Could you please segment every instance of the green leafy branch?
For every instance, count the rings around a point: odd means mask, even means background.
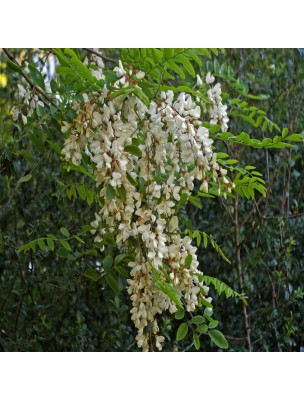
[[[60,63],[60,67],[57,68],[57,73],[67,76],[67,82],[73,83],[76,91],[85,90],[100,91],[104,85],[104,80],[99,80],[93,75],[88,67],[84,65],[74,50],[67,48],[63,51],[58,48],[53,50],[54,54],[56,55]],[[65,57],[69,55],[69,58]]]
[[[282,136],[277,135],[273,138],[264,138],[261,142],[260,140],[251,138],[248,133],[243,132],[237,136],[229,132],[224,132],[213,135],[212,139],[222,140],[232,144],[239,144],[256,148],[262,148],[267,149],[274,148],[278,149],[287,148],[292,148],[293,145],[285,141],[296,142],[301,142],[304,138],[304,134],[294,134],[288,135],[288,129],[284,128],[282,132]]]
[[[80,237],[84,235],[93,228],[90,226],[84,226],[82,231],[75,235],[71,235],[69,231],[64,227],[60,227],[60,231],[64,238],[58,238],[52,234],[48,234],[44,237],[37,238],[19,247],[18,254],[22,252],[26,252],[31,249],[35,254],[39,247],[41,251],[45,252],[49,250],[54,252],[55,247],[55,243],[59,244],[70,253],[72,249],[68,241],[74,240],[73,239],[77,241],[82,244],[86,242]]]
[[[226,257],[221,248],[216,241],[212,235],[202,231],[198,230],[196,230],[186,229],[182,234],[188,235],[192,239],[196,239],[198,248],[200,245],[203,237],[203,239],[204,247],[207,248],[208,244],[208,242],[210,242],[212,246],[221,256],[224,260],[230,264],[231,264],[230,260]]]
[[[220,280],[216,278],[204,275],[203,276],[199,275],[199,280],[201,276],[203,281],[208,285],[212,284],[220,296],[223,292],[224,293],[227,299],[231,297],[234,298],[238,298],[246,305],[247,305],[247,301],[246,300],[248,297],[243,293],[239,293],[235,291],[230,287],[226,284]]]

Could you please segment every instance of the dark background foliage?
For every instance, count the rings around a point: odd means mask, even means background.
[[[123,275],[119,278],[120,296],[116,295],[104,280],[93,281],[83,276],[88,267],[102,266],[103,259],[96,251],[90,234],[84,237],[86,249],[83,253],[82,243],[73,240],[72,245],[78,257],[69,259],[64,253],[42,252],[16,253],[20,245],[48,233],[60,237],[60,227],[67,227],[71,233],[78,232],[93,219],[95,209],[79,196],[68,199],[64,187],[76,183],[90,184],[84,175],[67,171],[59,157],[48,145],[47,138],[51,136],[54,142],[60,140],[61,134],[56,120],[45,119],[42,123],[25,127],[13,122],[9,113],[15,101],[17,77],[5,67],[6,57],[2,51],[0,55],[2,73],[8,76],[8,86],[0,88],[0,227],[0,350],[5,351],[136,351],[135,332],[129,314],[129,303]],[[187,215],[193,226],[214,236],[231,262],[227,263],[210,246],[206,249],[201,245],[199,251],[199,259],[203,270],[207,275],[216,276],[237,291],[244,291],[248,297],[248,308],[236,299],[226,299],[211,289],[217,319],[221,330],[229,340],[229,351],[304,351],[304,318],[303,290],[304,274],[303,253],[304,233],[303,158],[304,152],[303,143],[297,143],[293,149],[261,150],[237,146],[232,148],[223,146],[222,150],[239,159],[242,166],[253,165],[262,173],[268,188],[266,199],[258,195],[254,201],[241,196],[234,199],[204,199],[202,210],[187,206]],[[229,65],[253,95],[268,94],[270,98],[250,102],[267,112],[268,117],[282,127],[286,125],[291,133],[303,133],[304,52],[296,49],[227,49],[218,57],[219,65]],[[193,350],[191,339],[176,343],[175,338],[178,322],[168,316],[163,318],[163,330],[167,340],[164,350]],[[265,133],[260,127],[255,128],[245,120],[233,118],[233,109],[228,109],[231,116],[229,131],[239,133],[244,131],[261,140]],[[203,351],[217,351],[207,336],[201,347]],[[33,179],[21,185],[17,184],[18,179],[32,171]],[[233,96],[233,88],[227,83],[223,83],[223,90]],[[117,59],[117,52],[109,50],[106,54]],[[117,251],[113,248],[109,251],[115,256]],[[274,132],[267,132],[267,136],[275,136]]]

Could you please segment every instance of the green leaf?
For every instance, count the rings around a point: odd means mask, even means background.
[[[129,276],[127,271],[124,267],[117,265],[116,266],[115,264],[114,269],[118,271],[119,274],[126,278],[128,278],[128,276]]]
[[[36,243],[37,242],[33,241],[29,243],[31,249],[35,254],[36,250]]]
[[[127,257],[127,255],[125,254],[119,254],[121,255],[117,255],[115,258],[115,262],[116,266],[118,264],[120,264],[120,263],[123,259]]]
[[[178,296],[181,296],[181,292],[180,292],[175,288],[171,285],[165,282],[162,282],[160,278],[158,277],[157,276],[156,287],[165,293],[179,308],[183,308],[182,302]],[[157,270],[154,269],[153,271],[155,275],[155,271]]]
[[[186,193],[182,193],[180,197],[179,206],[180,207],[181,207],[185,204],[187,203],[188,199],[188,195]]]
[[[176,60],[181,63],[182,63],[187,72],[194,78],[195,76],[195,71],[190,61],[184,55],[180,55],[176,57]]]
[[[112,91],[110,98],[113,99],[119,96],[124,96],[121,98],[124,98],[135,90],[134,89],[133,87],[123,87],[123,88],[116,90]]]
[[[226,339],[222,333],[220,331],[216,330],[212,330],[208,332],[208,334],[213,342],[216,343],[214,344],[220,348],[225,349],[229,348],[228,347],[228,343]]]
[[[69,165],[69,170],[72,171],[76,171],[80,172],[85,175],[89,177],[95,182],[95,177],[87,171],[86,170],[85,168],[80,165],[76,165],[72,164]]]
[[[26,175],[18,180],[17,182],[18,186],[20,184],[28,181],[32,178],[32,174],[27,174],[29,175]]]
[[[147,54],[147,50],[146,52],[147,49],[145,48],[141,48],[140,50],[142,58],[145,58]]]
[[[226,161],[226,165],[230,165],[235,164],[239,161],[231,159]]]
[[[54,241],[52,239],[48,238],[45,240],[47,240],[47,244],[51,251],[55,250],[54,249]]]
[[[56,240],[56,237],[55,236],[51,234],[47,234],[47,238],[48,237],[52,239]],[[90,228],[92,229],[91,225]]]
[[[202,324],[205,320],[206,319],[202,316],[201,316],[197,315],[199,316],[194,316],[191,321],[192,323],[197,325]]]
[[[282,137],[284,138],[288,135],[288,131],[289,131],[287,127],[285,127],[282,131]]]
[[[83,244],[85,244],[85,241],[83,240],[78,236],[73,236],[73,238],[77,240],[79,242]]]
[[[255,95],[249,94],[244,93],[246,92],[240,91],[240,94],[245,97],[253,100],[265,100],[269,99],[270,96],[266,94]]]
[[[10,67],[8,68],[15,72],[22,73],[22,68],[20,66],[8,59],[6,62],[7,62],[7,66]]]
[[[252,171],[251,174],[257,176],[264,176],[262,174],[257,171]]]
[[[220,67],[219,63],[217,59],[215,59],[214,62],[214,71],[215,73],[219,73],[220,69]]]
[[[213,308],[212,304],[207,301],[208,300],[202,299],[201,301],[204,306],[208,308]]]
[[[54,151],[59,155],[61,155],[61,150],[60,146],[56,143],[50,140],[47,140],[47,142]]]
[[[61,245],[66,249],[66,250],[71,251],[71,248],[69,244],[66,240],[60,240]]]
[[[91,189],[87,189],[87,201],[88,205],[91,205],[94,199],[94,191]]]
[[[174,56],[174,49],[170,48],[165,48],[164,50],[164,54],[165,58],[170,58]]]
[[[137,183],[130,174],[131,173],[126,172],[128,173],[126,173],[128,181],[134,186],[136,187],[137,185]]]
[[[191,57],[192,57],[193,60],[197,62],[196,63],[200,66],[202,66],[202,62],[198,56],[194,51],[190,49],[191,50],[187,50],[187,54]]]
[[[178,309],[175,314],[175,319],[179,320],[184,318],[185,314],[184,310],[182,309]]]
[[[82,200],[85,200],[87,196],[86,189],[84,185],[82,184],[77,184],[76,187],[79,194]]]
[[[217,56],[218,56],[218,49],[216,48],[210,48],[211,51]]]
[[[200,348],[200,341],[199,337],[195,332],[193,335],[194,348],[195,346],[196,350],[199,350]]]
[[[202,55],[207,56],[209,59],[211,56],[211,55],[209,51],[207,49],[203,48],[199,48],[198,50],[197,48],[198,53]],[[214,50],[213,48],[212,50]]]
[[[152,49],[156,59],[159,63],[161,63],[163,58],[163,54],[162,51],[156,48],[154,48]]]
[[[115,247],[117,246],[115,241],[112,235],[110,234],[106,234],[104,238],[106,244],[111,245],[109,246]]]
[[[112,184],[108,184],[106,192],[106,197],[109,201],[110,200],[114,199],[116,195],[115,192],[114,188],[110,185]]]
[[[193,204],[200,209],[202,209],[202,205],[200,201],[195,197],[191,196],[189,196],[189,201]]]
[[[137,147],[133,145],[129,145],[125,147],[124,150],[131,154],[136,156],[138,157],[142,157],[142,153],[140,149]]]
[[[27,161],[32,164],[36,163],[35,162],[35,161],[32,155],[29,151],[25,150],[21,150],[22,155],[23,155],[26,160]]]
[[[114,276],[110,275],[105,275],[105,278],[107,282],[111,288],[115,293],[119,295],[120,293],[120,291],[117,281]]]
[[[64,236],[69,237],[70,235],[69,231],[64,227],[62,227],[61,226],[60,231]]]
[[[185,267],[188,268],[191,266],[192,260],[192,256],[190,255],[188,255],[185,260]]]
[[[118,194],[120,199],[125,203],[127,199],[126,192],[126,190],[124,186],[123,185],[117,188]]]
[[[188,327],[187,323],[183,323],[179,326],[176,336],[176,340],[179,341],[185,338],[188,332]]]
[[[112,256],[108,255],[108,257],[107,255],[103,261],[103,269],[104,267],[105,271],[107,271],[112,267],[113,263],[113,261],[114,261]]]
[[[209,324],[209,328],[212,329],[218,326],[218,321],[213,320],[213,322],[212,320]]]
[[[285,140],[291,141],[300,142],[304,139],[304,135],[302,134],[292,134],[292,135],[285,137]]]
[[[148,107],[149,107],[150,101],[146,94],[143,91],[141,87],[135,87],[134,90],[133,89],[135,95]]]
[[[238,297],[243,302],[247,305],[246,298],[244,294],[240,294],[235,291],[223,282],[220,280],[216,278],[204,275],[203,279],[207,285],[213,284],[216,290],[219,294],[219,295],[224,292],[227,298],[232,297]]]
[[[59,257],[64,258],[68,258],[69,254],[70,255],[69,251],[66,251],[68,250],[62,247],[61,247],[56,251],[56,255]]]
[[[28,66],[30,73],[32,79],[35,84],[40,87],[44,90],[45,88],[44,78],[40,71],[37,70],[37,68],[30,64]]]
[[[18,249],[17,253],[20,254],[22,252],[26,252],[29,248],[29,244],[25,244],[25,245],[20,246]]]
[[[45,251],[46,250],[46,246],[44,240],[42,239],[38,239],[38,245],[42,251]]]
[[[185,79],[185,75],[183,71],[174,61],[170,60],[171,61],[166,62],[166,66],[170,69],[172,70],[183,79]]]
[[[219,159],[227,158],[230,156],[226,153],[220,152],[218,153],[216,153],[216,158]]]
[[[207,332],[208,328],[209,327],[205,324],[201,325],[196,328],[196,330],[198,333],[202,333],[203,334]]]
[[[196,239],[197,239],[197,247],[199,247],[201,243],[201,235],[199,232]]]
[[[42,139],[42,136],[35,135],[34,133],[31,133],[29,136],[34,145],[40,153],[44,153],[45,151],[44,143]]]
[[[206,234],[205,233],[204,231],[203,233],[203,237],[204,247],[207,248],[208,242],[208,238]]]
[[[94,280],[92,281],[97,282],[99,280],[100,276],[98,272],[94,269],[93,268],[89,268],[84,272],[84,276],[89,279]]]

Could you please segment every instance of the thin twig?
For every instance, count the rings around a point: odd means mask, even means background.
[[[225,335],[226,338],[230,340],[242,341],[246,341],[247,337],[233,337]]]
[[[110,57],[105,56],[102,54],[90,48],[83,48],[83,50],[85,50],[97,56],[98,57],[102,58],[103,60],[111,62],[115,62],[115,63],[118,61]]]
[[[236,258],[236,263],[240,292],[244,293],[243,275],[241,261],[241,257],[240,234],[240,227],[238,209],[238,195],[237,193],[233,201],[234,217],[234,230],[235,236]],[[250,353],[252,350],[251,339],[250,335],[251,331],[248,313],[247,308],[245,303],[242,304],[243,309],[243,316],[245,331],[247,348]]]
[[[270,217],[266,216],[262,216],[259,218],[266,220],[283,220],[296,218],[304,216],[304,213],[299,213],[295,214],[286,216],[272,216]]]
[[[49,104],[45,102],[45,100],[40,96],[42,96],[54,107],[59,111],[60,111],[60,109],[52,99],[38,87],[37,87],[31,79],[22,71],[21,70],[21,74],[30,85],[37,93],[37,95],[40,101],[42,101],[48,108],[49,106]],[[19,67],[20,67],[17,61],[13,56],[8,49],[4,48],[3,49],[4,52],[10,60]]]

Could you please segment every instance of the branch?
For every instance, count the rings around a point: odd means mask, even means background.
[[[260,216],[261,219],[268,220],[280,220],[291,219],[299,217],[302,217],[304,215],[304,211],[303,213],[297,213],[292,215],[284,216],[270,216],[272,217],[264,216]]]
[[[54,107],[59,111],[60,111],[60,109],[52,99],[38,87],[37,87],[31,79],[23,72],[21,72],[21,74],[29,84],[37,93],[37,95],[40,101],[42,101],[48,108],[49,106],[49,104],[45,102],[45,100],[40,96],[42,96]],[[3,50],[9,59],[15,64],[19,67],[20,67],[17,61],[13,56],[8,49],[4,48],[3,49]]]
[[[83,48],[83,50],[85,50],[97,56],[98,57],[102,58],[104,61],[115,62],[115,63],[118,61],[110,57],[105,56],[102,54],[90,48]]]
[[[233,201],[234,217],[234,230],[235,236],[236,258],[236,263],[240,292],[244,294],[243,274],[242,270],[241,257],[240,234],[240,229],[238,209],[238,196],[237,193]],[[252,350],[251,338],[250,335],[251,331],[248,313],[245,302],[242,304],[243,310],[243,316],[245,331],[247,348],[250,353]]]

